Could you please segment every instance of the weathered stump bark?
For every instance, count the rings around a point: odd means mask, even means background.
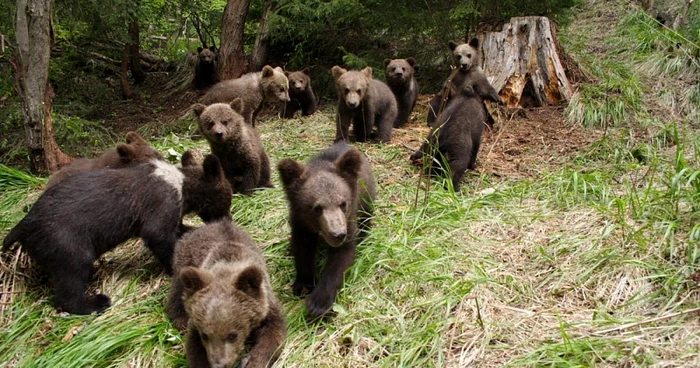
[[[512,17],[509,22],[504,24],[501,32],[489,32],[478,36],[481,45],[482,67],[490,82],[499,93],[507,107],[536,107],[570,101],[572,90],[557,52],[556,30],[547,17]]]

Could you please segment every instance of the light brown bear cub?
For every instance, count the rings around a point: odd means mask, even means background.
[[[503,101],[496,90],[491,85],[480,66],[480,62],[479,40],[475,37],[467,44],[458,44],[450,40],[448,46],[451,51],[453,60],[453,65],[458,68],[458,72],[454,76],[450,84],[446,81],[442,91],[434,96],[430,103],[430,109],[428,113],[428,124],[432,126],[440,109],[443,104],[443,99],[446,103],[454,96],[460,94],[464,91],[468,94],[475,95],[484,100],[490,100],[503,105]],[[443,95],[445,90],[449,93],[445,98]]]
[[[398,113],[393,125],[394,128],[401,127],[407,123],[411,113],[416,103],[419,92],[419,87],[414,76],[417,67],[414,58],[410,57],[405,59],[385,59],[384,63],[386,68],[385,73],[388,85],[394,94],[396,98],[398,106]]]
[[[363,142],[369,138],[375,124],[378,129],[378,137],[381,142],[389,143],[391,139],[392,128],[397,115],[397,103],[393,93],[385,83],[372,78],[372,67],[367,67],[360,71],[348,71],[338,66],[334,66],[331,73],[335,77],[338,94],[338,116],[336,124],[336,141],[349,139],[349,128],[352,123],[356,141]]]
[[[99,157],[92,159],[77,159],[72,162],[55,173],[49,179],[45,189],[47,189],[55,185],[76,173],[103,168],[109,168],[118,169],[133,166],[151,161],[153,159],[163,160],[163,156],[136,132],[131,131],[126,134],[126,143],[118,143],[116,147],[105,152]]]
[[[254,188],[263,187],[273,187],[270,178],[270,162],[255,128],[245,123],[241,114],[245,109],[244,102],[239,97],[229,104],[219,103],[208,106],[196,104],[191,107],[199,118],[199,128],[209,143],[212,152],[220,160],[227,178],[235,192],[251,195]]]
[[[174,275],[168,301],[167,312],[175,327],[182,331],[187,329],[186,344],[187,361],[190,367],[232,367],[244,353],[246,342],[252,346],[240,366],[250,368],[266,367],[272,365],[278,357],[286,335],[286,328],[283,310],[272,289],[264,258],[251,238],[244,230],[227,220],[222,220],[201,227],[185,234],[176,246],[173,261]]]
[[[201,101],[202,104],[209,105],[216,103],[229,103],[237,98],[241,98],[245,109],[241,114],[245,119],[246,123],[254,126],[258,114],[262,109],[265,102],[270,103],[285,103],[290,101],[288,90],[289,90],[289,82],[284,72],[280,67],[273,68],[267,64],[260,72],[256,72],[245,74],[239,78],[220,82],[213,86],[203,97]]]
[[[360,230],[367,230],[372,211],[372,204],[376,194],[374,177],[369,163],[365,156],[356,149],[343,141],[339,141],[316,156],[305,166],[291,159],[284,159],[277,165],[289,204],[289,220],[291,228],[291,252],[294,257],[296,273],[293,289],[294,295],[301,296],[305,288],[310,292],[305,304],[309,313],[314,318],[322,315],[329,311],[343,282],[344,273],[353,263],[357,246],[363,234]],[[327,260],[322,276],[316,282],[316,252],[324,243],[328,245]]]

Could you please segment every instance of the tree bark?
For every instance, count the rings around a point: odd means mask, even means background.
[[[260,21],[258,34],[256,35],[255,42],[251,57],[250,69],[256,71],[261,70],[266,63],[267,59],[267,53],[269,42],[269,16],[274,10],[277,4],[275,0],[267,0],[264,7],[262,17]]]
[[[146,77],[141,65],[140,54],[140,28],[137,20],[132,20],[128,26],[128,31],[131,41],[129,45],[129,67],[132,73],[132,76],[136,85],[140,85],[144,82]]]
[[[129,44],[124,45],[124,49],[121,64],[121,71],[120,84],[122,96],[123,99],[129,99],[133,97],[133,93],[129,87],[128,78],[129,63],[130,57],[130,52],[131,48]]]
[[[50,54],[53,37],[51,14],[53,4],[53,0],[17,0],[16,33],[18,47],[16,56],[15,71],[18,94],[21,99],[24,121],[24,128],[28,146],[31,166],[34,173],[41,174],[53,173],[65,165],[71,162],[72,158],[61,151],[54,139],[51,114],[51,109],[54,93],[48,79]]]
[[[483,69],[486,75],[491,77],[490,82],[499,93],[508,107],[535,107],[570,101],[572,90],[557,52],[557,43],[556,32],[547,17],[513,17],[509,22],[504,24],[501,32],[489,32],[479,36],[480,40]]]
[[[237,78],[246,72],[247,68],[244,47],[244,28],[249,6],[250,0],[228,0],[227,4],[224,11],[221,39],[221,46],[219,54],[220,79],[223,80]]]

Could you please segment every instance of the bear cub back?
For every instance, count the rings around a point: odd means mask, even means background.
[[[177,329],[188,330],[186,341],[187,358],[190,367],[231,367],[243,356],[247,340],[252,346],[243,364],[249,367],[266,367],[276,360],[286,335],[285,319],[282,308],[272,289],[264,258],[250,236],[241,228],[224,219],[198,228],[184,235],[176,246],[173,261],[174,275],[167,305],[168,315]]]
[[[289,93],[290,101],[286,103],[282,106],[281,115],[286,118],[292,118],[297,111],[301,110],[302,116],[307,116],[312,114],[316,111],[318,99],[312,88],[309,69],[307,68],[300,71],[291,72],[286,72],[289,82]]]
[[[414,76],[417,69],[414,58],[410,57],[406,59],[385,59],[385,73],[388,85],[394,94],[396,98],[398,106],[398,113],[396,119],[393,124],[393,128],[401,127],[407,123],[411,113],[416,103],[419,92],[419,87]]]

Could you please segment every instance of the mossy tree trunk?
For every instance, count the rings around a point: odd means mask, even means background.
[[[53,173],[72,161],[71,157],[63,153],[54,139],[51,110],[54,93],[49,81],[49,64],[51,47],[53,39],[53,32],[51,14],[54,0],[17,0],[16,27],[17,49],[15,56],[15,72],[17,92],[21,99],[23,113],[25,134],[27,141],[31,166],[34,173],[41,174]]]
[[[219,55],[220,79],[223,80],[237,78],[246,72],[247,68],[246,58],[244,48],[244,31],[250,0],[228,0],[227,4],[224,10],[221,37],[221,45]]]

